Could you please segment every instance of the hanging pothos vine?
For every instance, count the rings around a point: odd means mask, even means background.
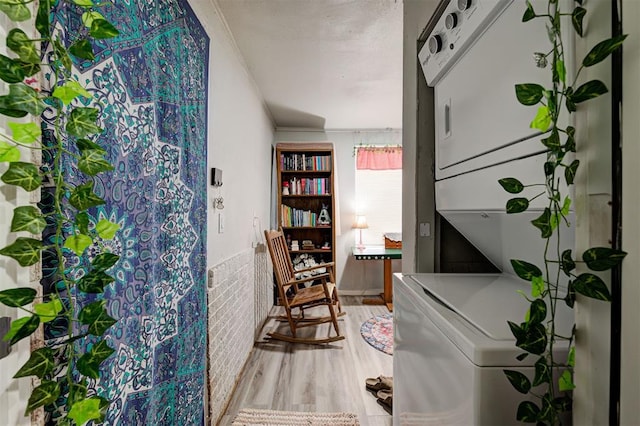
[[[0,134],[0,161],[9,164],[1,178],[4,184],[18,186],[29,192],[41,189],[44,181],[52,184],[51,204],[41,208],[31,205],[15,207],[10,231],[23,234],[11,244],[1,249],[0,254],[13,258],[23,267],[38,264],[44,252],[55,269],[53,293],[40,298],[34,289],[27,286],[0,291],[0,303],[23,310],[27,315],[12,321],[9,332],[4,337],[11,345],[31,335],[43,323],[54,321],[67,325],[67,336],[35,351],[14,377],[37,376],[41,383],[34,388],[28,401],[25,416],[43,405],[56,423],[67,425],[103,422],[109,401],[97,394],[95,385],[100,376],[100,366],[114,351],[104,338],[105,331],[117,321],[109,315],[101,293],[115,279],[106,272],[119,260],[119,255],[105,251],[101,241],[114,238],[120,226],[105,219],[91,224],[87,210],[105,203],[94,191],[94,176],[114,169],[105,156],[106,150],[95,142],[102,130],[97,124],[100,109],[91,106],[92,96],[72,74],[72,56],[82,61],[93,61],[92,40],[113,38],[119,31],[99,12],[100,4],[91,0],[39,0],[36,14],[32,14],[34,0],[0,1],[0,9],[14,22],[28,22],[41,35],[34,39],[17,27],[9,31],[5,39],[12,57],[0,55],[0,78],[8,84],[8,93],[0,97],[0,113],[13,119],[31,116],[31,119],[8,122],[9,134]],[[67,13],[77,13],[83,25],[80,29],[64,28],[51,22],[54,7],[64,7]],[[20,147],[43,151],[51,160],[49,167],[40,167],[22,158]],[[55,87],[47,94],[30,85],[40,73],[48,73]],[[77,279],[70,275],[70,256],[77,256],[86,274]],[[51,127],[46,130],[52,137],[44,143],[39,118],[47,109]],[[70,183],[68,166],[78,169],[81,183]],[[49,226],[54,236],[51,244],[42,240],[42,233]],[[92,245],[97,247],[97,253],[90,261],[84,252]]]
[[[571,13],[561,11],[558,0],[548,0],[546,10],[536,10],[528,0],[522,22],[538,19],[546,20],[551,47],[549,53],[534,53],[537,67],[549,67],[552,77],[551,88],[534,83],[516,84],[515,90],[518,101],[527,106],[540,105],[530,127],[546,134],[541,141],[548,151],[544,169],[544,190],[532,198],[518,197],[508,200],[506,207],[507,213],[520,213],[526,211],[534,198],[546,195],[549,201],[541,215],[532,222],[546,242],[544,252],[544,264],[542,269],[524,260],[511,259],[512,268],[519,277],[531,283],[531,295],[527,296],[530,306],[522,323],[507,322],[516,340],[516,346],[525,352],[517,357],[520,361],[530,355],[537,356],[534,366],[534,378],[517,371],[503,370],[515,390],[534,398],[522,401],[517,410],[516,417],[518,421],[542,424],[561,424],[572,406],[571,390],[575,388],[573,374],[575,363],[574,326],[570,336],[559,335],[556,323],[557,303],[565,303],[572,309],[577,294],[610,302],[609,290],[601,278],[591,273],[577,273],[575,260],[570,249],[560,252],[560,229],[567,225],[572,202],[568,194],[562,194],[563,178],[567,188],[572,185],[579,166],[579,160],[573,158],[576,147],[574,126],[560,127],[559,118],[564,108],[570,114],[576,111],[576,105],[604,94],[608,89],[602,81],[592,80],[578,85],[578,79],[583,69],[600,63],[621,46],[626,35],[617,36],[596,44],[584,58],[572,79],[567,74],[561,24],[564,15],[571,18],[573,28],[579,36],[583,37],[583,20],[587,11],[582,6],[582,0],[575,0],[575,6]],[[606,271],[619,264],[627,253],[604,247],[587,249],[582,255],[583,264],[592,271]],[[540,185],[525,185],[514,177],[499,179],[500,184],[508,193],[519,194],[526,188]],[[558,344],[567,345],[568,359],[558,360],[554,358],[554,349]],[[565,297],[562,287],[567,286]]]

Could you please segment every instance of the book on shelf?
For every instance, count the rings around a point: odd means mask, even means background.
[[[317,220],[318,214],[310,211],[311,210],[302,210],[293,208],[282,203],[281,207],[282,211],[281,213],[282,221],[281,226],[286,227],[313,227],[317,226]]]
[[[280,159],[281,170],[288,171],[331,171],[331,159],[330,155],[307,155],[303,153],[282,153]]]
[[[289,191],[291,195],[330,195],[330,186],[328,178],[302,178],[292,177],[289,181]]]

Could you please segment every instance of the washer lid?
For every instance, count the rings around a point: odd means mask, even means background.
[[[530,303],[517,291],[521,291],[526,295],[530,295],[530,286],[524,281],[515,276],[504,274],[471,275],[463,274],[417,274],[409,277],[425,289],[426,293],[455,312],[488,337],[494,340],[506,340],[513,341],[514,337],[508,325],[507,320],[518,323],[523,321]],[[570,324],[564,318],[569,309],[559,309],[560,319],[557,324]],[[566,330],[557,330],[561,333],[565,332],[570,334],[570,328]],[[564,302],[560,301],[557,306],[565,306]]]

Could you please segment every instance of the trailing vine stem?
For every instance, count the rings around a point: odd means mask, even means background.
[[[22,29],[14,28],[7,33],[6,44],[13,57],[0,55],[0,79],[8,84],[9,92],[0,96],[0,114],[12,119],[32,116],[29,122],[7,122],[12,134],[0,134],[0,161],[9,165],[0,178],[4,184],[18,186],[28,192],[42,190],[47,198],[37,206],[31,205],[15,207],[10,231],[26,234],[0,250],[0,254],[14,259],[23,267],[37,264],[46,252],[52,281],[52,294],[38,297],[35,289],[25,286],[0,291],[0,303],[25,312],[27,316],[13,320],[4,339],[12,345],[32,335],[45,322],[56,321],[66,325],[66,335],[48,342],[46,346],[33,350],[29,359],[13,377],[36,376],[39,380],[27,403],[25,416],[43,406],[51,421],[61,425],[99,424],[104,420],[110,401],[99,394],[98,382],[102,365],[114,352],[104,334],[117,321],[108,314],[106,303],[101,297],[107,285],[116,280],[106,272],[118,262],[119,256],[106,250],[102,241],[114,238],[120,226],[106,219],[91,221],[88,211],[105,203],[104,199],[94,192],[94,176],[113,170],[113,166],[105,157],[107,151],[97,143],[102,129],[98,126],[100,109],[89,106],[94,96],[73,77],[73,61],[94,61],[93,42],[118,36],[119,32],[98,10],[103,4],[91,0],[39,0],[36,10],[34,0],[14,0],[1,4],[0,9],[13,22],[30,22],[40,37],[29,37]],[[48,154],[50,163],[43,167],[21,159],[20,147]],[[30,86],[38,80],[34,75],[48,75],[52,88],[46,93]],[[57,14],[78,14],[79,19],[51,20]],[[81,177],[71,178],[66,169],[73,166]],[[51,73],[39,73],[46,66]],[[93,246],[91,258],[86,251]],[[35,124],[41,117],[43,125]],[[78,28],[73,22],[82,22]],[[79,262],[69,262],[77,257]]]
[[[558,334],[557,316],[559,309],[558,303],[562,300],[569,308],[573,308],[577,294],[605,301],[612,299],[607,286],[599,276],[591,273],[574,273],[576,262],[570,249],[563,250],[560,225],[570,226],[569,217],[572,204],[569,194],[563,197],[562,177],[558,172],[562,169],[567,190],[573,184],[580,162],[572,156],[576,151],[575,128],[570,125],[560,127],[563,105],[569,115],[577,110],[577,105],[606,93],[607,87],[600,80],[592,80],[577,86],[582,69],[600,63],[621,46],[626,36],[613,37],[596,44],[585,57],[575,73],[572,83],[568,84],[565,52],[562,31],[562,17],[570,17],[574,31],[578,36],[583,37],[583,21],[587,11],[582,6],[582,0],[575,0],[572,13],[562,13],[560,0],[546,0],[546,14],[537,14],[530,0],[526,0],[526,9],[522,18],[523,22],[546,18],[549,39],[553,48],[547,53],[534,53],[537,67],[547,67],[547,57],[551,57],[551,85],[548,89],[538,83],[524,83],[515,85],[516,97],[522,105],[539,107],[530,127],[538,130],[545,136],[541,141],[547,150],[543,171],[544,184],[524,184],[514,177],[500,178],[499,183],[509,194],[520,194],[529,186],[544,185],[547,190],[532,197],[516,197],[507,201],[506,210],[510,215],[529,211],[530,203],[542,195],[547,194],[548,202],[539,217],[530,222],[540,231],[545,242],[542,257],[544,264],[543,270],[533,263],[519,259],[511,259],[514,273],[531,284],[531,296],[524,296],[530,304],[523,323],[507,322],[516,340],[516,346],[524,351],[516,358],[521,362],[530,355],[539,356],[534,364],[534,378],[513,370],[504,370],[506,377],[517,391],[530,397],[520,403],[515,414],[517,421],[557,425],[567,419],[572,407],[572,391],[575,387],[573,376],[575,364],[575,324],[571,329],[569,337]],[[581,254],[584,266],[593,271],[606,271],[618,265],[627,253],[606,247],[592,247]],[[567,343],[567,360],[559,363],[555,358],[559,352],[555,347],[558,339]]]

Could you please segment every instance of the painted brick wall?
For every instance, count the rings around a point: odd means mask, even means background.
[[[209,402],[210,424],[216,424],[222,416],[244,365],[253,347],[254,339],[267,316],[269,309],[273,304],[271,273],[272,269],[263,244],[254,249],[249,249],[211,268],[208,272],[208,300],[209,334],[208,352],[209,362]]]

